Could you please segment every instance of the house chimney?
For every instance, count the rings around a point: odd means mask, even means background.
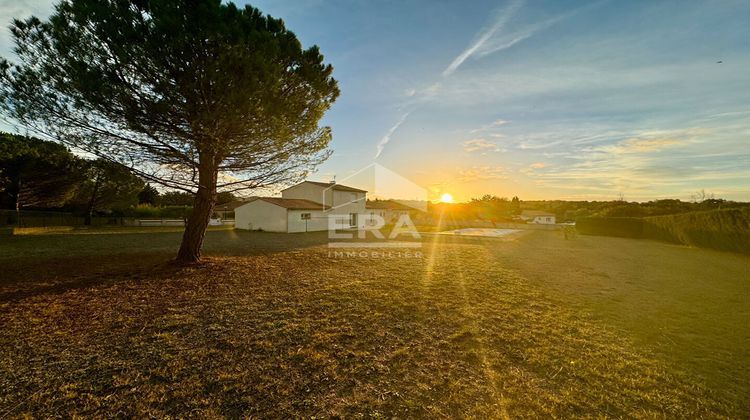
[[[330,183],[328,184],[332,184],[330,185],[336,184],[335,177],[335,175],[334,175],[332,180],[328,182]]]

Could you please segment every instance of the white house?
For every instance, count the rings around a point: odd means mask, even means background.
[[[339,184],[309,181],[305,181],[281,191],[283,197],[258,197],[240,206],[235,209],[235,227],[241,229],[294,233],[299,232],[322,231],[329,229],[329,219],[335,217],[340,228],[343,224],[351,228],[365,228],[367,215],[365,207],[367,191]]]
[[[528,223],[535,224],[556,224],[556,218],[555,214],[547,212],[541,211],[529,210],[525,210],[520,214],[520,219]]]

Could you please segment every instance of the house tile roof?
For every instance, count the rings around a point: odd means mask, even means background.
[[[304,199],[292,199],[276,197],[257,197],[256,199],[265,201],[272,204],[285,208],[289,209],[304,210],[321,210],[329,208],[323,204]]]
[[[309,183],[320,186],[326,188],[332,188],[335,190],[341,191],[358,192],[362,192],[366,193],[366,190],[359,189],[352,187],[340,184],[322,182],[308,181],[302,181]]]
[[[220,204],[215,205],[215,210],[220,211],[232,211],[238,207],[239,207],[245,204],[250,201],[252,201],[252,199],[249,199],[245,200],[237,200]]]

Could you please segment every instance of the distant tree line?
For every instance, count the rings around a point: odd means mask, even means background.
[[[750,203],[732,201],[705,195],[707,198],[699,199],[694,198],[689,201],[684,201],[677,199],[662,199],[645,202],[629,202],[624,200],[600,201],[563,201],[559,200],[547,201],[522,201],[522,209],[544,210],[555,214],[558,221],[574,221],[586,217],[630,217],[641,218],[654,216],[671,215],[711,210],[748,207]]]
[[[193,194],[180,191],[160,192],[121,164],[103,159],[87,159],[76,155],[59,143],[42,140],[37,138],[0,132],[0,208],[19,211],[56,209],[84,216],[88,225],[91,217],[98,215],[137,216],[166,214],[175,217],[183,217],[189,213],[193,200]],[[219,202],[233,201],[235,197],[230,193],[219,193]],[[155,210],[180,206],[182,210]]]
[[[453,204],[437,203],[428,205],[428,210],[435,218],[441,213],[454,219],[467,220],[478,220],[494,222],[507,222],[511,221],[525,210],[533,210],[544,211],[554,214],[558,222],[573,222],[581,218],[596,217],[630,217],[641,218],[654,216],[671,215],[711,210],[750,207],[750,203],[738,202],[717,198],[712,194],[701,191],[692,196],[691,201],[684,201],[676,199],[664,199],[645,202],[628,202],[623,199],[618,199],[610,201],[570,201],[556,200],[542,201],[538,200],[530,201],[522,201],[517,196],[511,199],[489,195],[472,199],[468,202]]]

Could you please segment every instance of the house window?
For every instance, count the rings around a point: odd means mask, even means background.
[[[351,227],[357,226],[357,213],[350,213],[349,216],[349,223]]]
[[[311,213],[301,213],[301,220],[310,220],[311,218]]]

